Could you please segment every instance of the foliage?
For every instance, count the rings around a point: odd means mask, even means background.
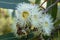
[[[0,40],[37,40],[38,38],[39,37],[34,37],[34,34],[32,32],[30,33],[26,36],[21,37],[23,38],[18,38],[12,33],[8,33],[4,35],[2,35],[0,36]],[[49,9],[48,13],[50,13],[54,19],[55,20],[56,19],[57,11],[57,4],[55,5],[51,8]],[[48,0],[47,3],[47,7],[48,7],[53,4],[56,0]],[[59,20],[53,25],[58,26],[60,24],[60,20]],[[36,0],[36,2],[34,3],[39,4],[40,2],[40,0]],[[57,32],[55,33],[53,34],[55,35],[51,35],[57,37],[56,33],[57,34],[59,33]],[[14,15],[15,10],[14,10],[12,15],[14,18],[15,13]],[[45,39],[48,39],[50,37],[44,36]],[[29,1],[26,0],[22,0],[27,2]],[[5,8],[7,8],[6,6]],[[15,8],[11,8],[13,9]],[[1,1],[2,1],[3,0],[1,0]],[[21,0],[21,2],[22,2],[22,1]],[[9,8],[9,7],[8,6],[8,8]],[[55,32],[55,31],[54,30],[54,32]]]
[[[56,19],[57,11],[57,4],[55,5],[49,9],[48,13],[50,13],[54,19],[55,20]],[[55,0],[48,0],[47,3],[47,7],[48,7],[54,3],[55,2],[57,1]]]

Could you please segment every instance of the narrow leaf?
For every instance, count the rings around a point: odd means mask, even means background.
[[[57,11],[57,4],[55,5],[51,8],[49,9],[48,13],[50,13],[54,19],[55,20],[56,19]],[[55,0],[48,0],[47,3],[47,7],[48,7],[54,3],[55,2],[57,1]]]

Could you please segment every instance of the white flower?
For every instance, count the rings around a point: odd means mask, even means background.
[[[32,26],[37,27],[41,26],[39,25],[39,21],[40,13],[38,12],[34,12],[33,14],[32,12],[31,18],[31,22]]]
[[[38,14],[37,13],[39,10],[37,5],[35,5],[27,3],[19,3],[16,8],[17,9],[15,15],[17,16],[14,18],[14,22],[12,26],[13,26],[12,31],[13,32],[17,35],[19,34],[17,34],[17,30],[18,30],[16,25],[17,25],[18,22],[20,28],[22,28],[22,30],[24,30],[24,29],[27,24],[32,22],[31,19],[33,16],[31,15]],[[39,15],[37,15],[37,16],[38,16]],[[24,32],[25,31],[23,31],[23,32]]]
[[[41,10],[39,11],[39,9],[37,5],[29,4],[29,3],[19,3],[16,8],[17,9],[15,14],[16,14],[16,18],[15,18],[15,24],[13,25],[14,27],[13,27],[13,32],[15,32],[15,35],[17,33],[17,28],[16,28],[17,22],[19,24],[19,27],[21,27],[22,28],[22,30],[24,30],[24,27],[26,27],[26,25],[30,23],[32,28],[30,29],[37,28],[39,33],[41,32],[41,30],[43,30],[43,33],[44,35],[50,35],[51,34],[51,32],[54,27],[53,27],[53,22],[52,22],[51,16],[49,14],[42,14],[43,13],[43,10]],[[25,34],[26,32],[23,31]],[[30,27],[30,25],[29,26]],[[15,25],[15,26],[14,25]],[[15,27],[15,28],[14,28]],[[16,30],[15,30],[16,29]]]
[[[27,3],[19,3],[16,8],[17,9],[16,18],[18,22],[19,20],[20,27],[24,27],[26,24],[26,23],[30,21],[31,14],[36,11],[38,11],[38,6]]]
[[[42,25],[41,23],[44,34],[49,36],[51,33],[52,29],[54,29],[53,24],[53,22],[51,21],[53,21],[50,15],[46,14],[45,14],[42,19]]]
[[[36,11],[31,14],[31,25],[36,28],[41,28],[41,22],[39,22],[43,20],[40,18],[44,17],[42,15],[43,11],[41,9],[40,11]]]

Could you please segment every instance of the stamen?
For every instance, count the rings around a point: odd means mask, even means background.
[[[29,13],[25,11],[22,13],[22,17],[25,19],[27,19],[27,18],[29,15]]]

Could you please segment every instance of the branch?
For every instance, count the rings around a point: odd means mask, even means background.
[[[44,10],[44,14],[45,13],[52,7],[60,1],[58,0],[57,1]]]

